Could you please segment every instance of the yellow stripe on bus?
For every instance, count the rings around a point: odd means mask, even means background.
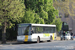
[[[23,41],[27,42],[28,40],[28,35],[25,35],[25,40]]]
[[[54,39],[54,32],[53,34],[53,41]]]

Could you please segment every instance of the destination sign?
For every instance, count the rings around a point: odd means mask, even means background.
[[[29,26],[29,23],[28,25],[26,24],[22,24],[17,27],[22,27]]]

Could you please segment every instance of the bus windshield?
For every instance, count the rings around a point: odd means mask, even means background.
[[[18,35],[28,35],[29,33],[29,25],[27,25],[23,27],[18,27]]]

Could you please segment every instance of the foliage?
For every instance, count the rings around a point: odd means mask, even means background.
[[[25,7],[24,3],[19,2],[21,1],[15,0],[2,0],[4,1],[0,0],[0,23],[3,23],[5,21],[12,24],[11,21],[16,22],[14,21],[19,21],[20,18],[24,16],[24,14],[25,10],[24,12]]]
[[[12,24],[12,22],[20,21],[19,20],[20,18],[24,16],[25,11],[25,7],[24,3],[21,2],[23,1],[15,0],[0,0],[0,25],[2,25],[2,43],[6,43],[6,37],[5,39],[6,35],[5,36],[6,32],[6,27],[9,26],[13,25]],[[9,25],[7,25],[7,24],[8,24]],[[11,24],[12,25],[10,25],[10,24]]]
[[[22,20],[24,20],[21,22],[26,23],[36,23],[34,22],[34,18],[35,14],[34,11],[30,10],[26,10],[28,11],[24,11],[26,12]]]
[[[58,32],[60,29],[62,25],[60,24],[59,23],[61,23],[61,22],[58,23],[57,22],[55,23],[55,21],[60,20],[61,21],[61,20],[56,18],[56,16],[58,16],[58,10],[55,9],[53,6],[53,0],[25,0],[25,6],[26,6],[26,13],[25,13],[25,16],[24,16],[23,21],[24,21],[24,23],[41,23],[41,24],[53,24],[54,23],[54,24],[59,24],[60,27],[57,26]],[[29,14],[32,14],[32,15]],[[32,16],[33,15],[33,16]]]
[[[51,24],[53,22],[53,20],[55,20],[56,16],[58,16],[58,13],[55,12],[59,12],[56,9],[54,9],[54,7],[53,7],[53,0],[47,0],[47,1],[46,0],[25,0],[25,6],[26,6],[26,9],[31,9],[31,10],[34,10],[35,16],[37,14],[37,20],[36,21],[40,21],[39,23]],[[35,17],[36,20],[36,17]],[[31,23],[31,20],[30,23]],[[24,17],[26,17],[24,16]],[[41,22],[41,21],[43,21]],[[36,23],[36,22],[35,22]],[[38,23],[38,22],[37,23]]]
[[[35,22],[35,23],[39,24],[37,23],[41,24],[39,23],[44,24],[45,24],[44,21],[44,19],[40,18],[41,17],[37,14],[35,14],[35,20],[34,18]]]
[[[56,30],[59,32],[61,30],[62,26],[62,22],[60,18],[56,18],[55,22],[52,23],[56,25]]]

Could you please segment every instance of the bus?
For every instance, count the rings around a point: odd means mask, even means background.
[[[22,24],[18,24],[18,32],[17,41],[20,42],[35,42],[40,43],[40,41],[51,41],[56,39],[56,25],[42,24],[30,24],[24,23]]]

